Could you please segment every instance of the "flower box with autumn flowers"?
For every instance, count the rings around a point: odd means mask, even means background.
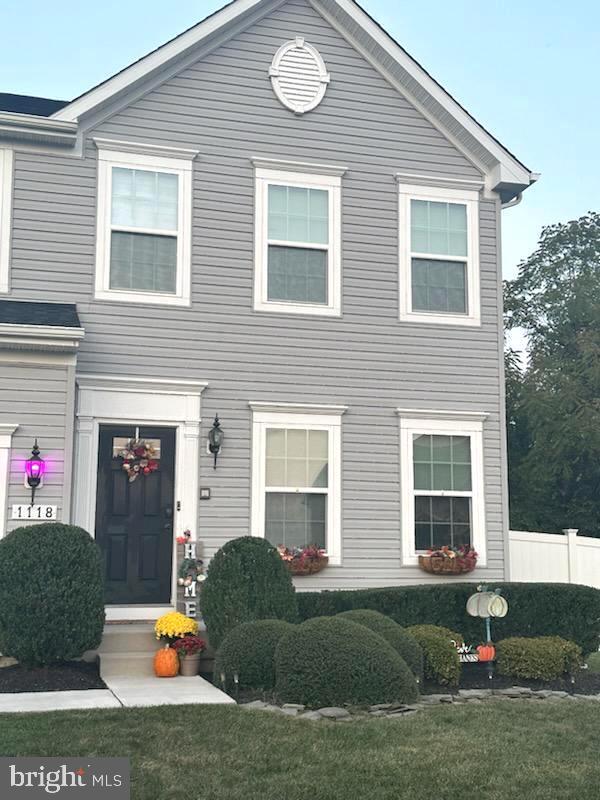
[[[462,545],[458,547],[454,547],[447,545],[440,548],[428,550],[426,554],[418,556],[419,566],[425,571],[431,574],[454,575],[469,573],[475,569],[477,563],[478,553],[469,545]]]
[[[324,550],[315,545],[311,545],[304,548],[297,547],[289,548],[281,545],[277,548],[281,558],[292,575],[297,576],[312,575],[321,571],[329,564],[329,559]]]

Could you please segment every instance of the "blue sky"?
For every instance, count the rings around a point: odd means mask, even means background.
[[[524,0],[488,0],[484,4],[466,0],[429,0],[428,4],[396,0],[361,0],[365,8],[488,129],[533,170],[543,173],[540,182],[526,192],[522,205],[504,212],[503,248],[505,277],[513,277],[517,263],[534,249],[542,226],[574,218],[599,207],[600,161],[597,156],[600,105],[598,92],[600,5],[592,0]],[[221,0],[202,1],[114,0],[92,3],[70,0],[30,0],[27,4],[6,0],[1,13],[0,90],[69,100],[222,6]]]

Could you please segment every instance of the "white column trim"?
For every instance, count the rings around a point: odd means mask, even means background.
[[[9,475],[10,471],[10,457],[12,442],[12,436],[18,427],[18,424],[6,423],[0,423],[0,539],[2,539],[6,532],[8,511],[7,507]]]

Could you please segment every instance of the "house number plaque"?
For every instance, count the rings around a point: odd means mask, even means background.
[[[12,513],[11,517],[13,520],[36,521],[48,521],[57,520],[57,505],[46,505],[36,504],[32,505],[26,504],[16,504],[12,506]]]

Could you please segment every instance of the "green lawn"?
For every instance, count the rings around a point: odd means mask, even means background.
[[[479,705],[433,708],[407,720],[380,719],[342,724],[289,719],[270,713],[227,707],[194,706],[88,712],[68,712],[28,715],[0,715],[0,755],[77,756],[131,756],[134,800],[360,800],[405,800],[513,800],[522,796],[530,800],[597,800],[600,771],[597,742],[600,735],[600,704],[589,702],[498,701]]]

